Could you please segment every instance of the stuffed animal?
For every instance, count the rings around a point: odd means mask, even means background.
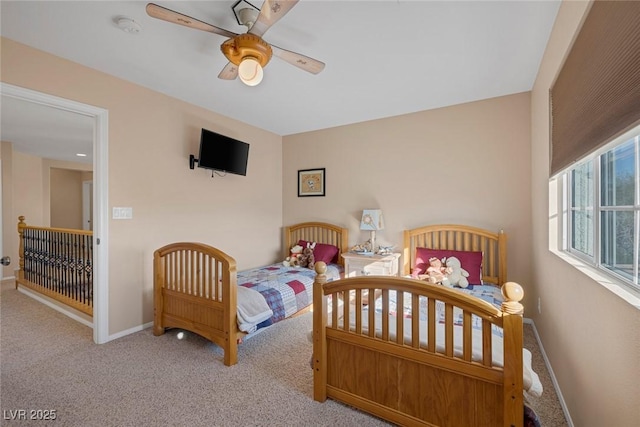
[[[440,283],[446,286],[450,286],[449,280],[446,275],[447,271],[446,267],[443,264],[442,260],[436,257],[429,258],[429,266],[426,271],[426,280],[431,283]]]
[[[297,257],[298,261],[300,267],[306,267],[312,269],[314,268],[315,264],[315,258],[312,247],[307,247],[303,249],[302,254]]]
[[[449,282],[451,286],[457,286],[462,288],[466,288],[469,284],[468,280],[469,274],[466,270],[461,267],[461,263],[459,259],[455,257],[450,257],[446,259],[445,263],[448,270],[446,274]]]
[[[294,267],[299,265],[298,257],[300,256],[303,250],[302,246],[296,244],[296,245],[291,248],[290,251],[290,256],[286,257],[284,261],[283,260],[283,265],[287,267]]]

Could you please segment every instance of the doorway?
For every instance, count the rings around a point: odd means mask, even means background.
[[[0,83],[0,94],[4,97],[10,97],[52,108],[71,112],[92,118],[94,122],[93,131],[93,182],[92,186],[93,212],[91,219],[93,234],[94,257],[93,262],[93,294],[94,298],[93,317],[93,336],[94,342],[100,344],[109,341],[108,322],[108,211],[108,116],[107,110],[4,83]]]
[[[92,220],[93,214],[93,181],[83,181],[82,186],[82,230],[93,230],[93,224]]]

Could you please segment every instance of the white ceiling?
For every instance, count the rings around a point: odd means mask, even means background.
[[[40,157],[52,159],[92,164],[93,156],[93,118],[75,113],[4,95],[2,96],[1,113],[0,140],[12,142],[14,150]]]
[[[474,1],[409,1],[405,0],[349,1],[302,0],[263,36],[265,41],[325,62],[327,67],[317,75],[310,74],[274,57],[266,67],[264,81],[257,87],[247,87],[239,81],[219,80],[217,76],[227,62],[219,48],[225,37],[150,18],[145,11],[146,1],[13,1],[1,0],[1,35],[283,136],[527,91],[531,90],[560,2],[548,0]],[[159,5],[236,33],[246,32],[246,28],[237,23],[231,8],[235,1],[156,1]],[[47,126],[27,138],[55,137],[50,124],[34,119],[17,119],[25,110],[2,97],[2,137],[19,138],[24,129]],[[121,16],[131,17],[142,26],[140,34],[130,34],[120,30],[114,21]],[[263,0],[249,1],[260,8]]]

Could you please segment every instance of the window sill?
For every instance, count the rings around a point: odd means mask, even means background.
[[[640,311],[640,292],[620,282],[616,279],[590,265],[585,263],[579,259],[568,254],[567,253],[555,250],[551,250],[549,251],[575,268],[631,305]]]

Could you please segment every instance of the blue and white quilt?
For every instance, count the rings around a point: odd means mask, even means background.
[[[273,314],[267,319],[250,327],[246,325],[241,327],[249,332],[265,327],[289,317],[310,305],[313,300],[313,284],[316,274],[313,269],[296,267],[286,267],[281,263],[238,272],[237,277],[237,285],[259,292],[265,299]],[[327,281],[339,279],[343,268],[337,264],[327,264]]]

